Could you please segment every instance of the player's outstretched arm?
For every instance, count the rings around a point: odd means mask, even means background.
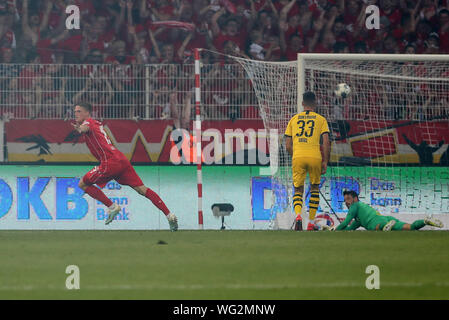
[[[352,219],[352,217],[347,216],[345,220],[338,225],[335,230],[338,231],[345,230],[346,228],[349,224]]]
[[[345,230],[352,231],[357,229],[361,226],[360,222],[359,222],[355,220],[349,225],[349,226],[345,228]]]
[[[443,140],[441,141],[440,141],[438,145],[435,147],[431,148],[431,151],[432,153],[435,152],[443,146],[444,142],[444,140]]]
[[[84,133],[89,131],[89,127],[86,125],[82,125],[81,123],[81,125],[74,123],[72,123],[72,125],[76,131],[80,133]]]
[[[349,224],[354,218],[353,211],[351,213],[351,209],[350,209],[344,221],[339,224],[335,230],[337,231],[346,230],[348,229],[346,229]]]
[[[409,145],[412,149],[413,148],[416,152],[418,148],[416,144],[415,144],[410,140],[409,139],[405,134],[402,134],[402,135],[405,140]]]

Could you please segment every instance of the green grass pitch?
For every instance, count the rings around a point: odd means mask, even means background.
[[[0,299],[205,299],[390,299],[449,299],[449,232],[442,231],[388,232],[304,232],[282,231],[226,231],[179,231],[174,233],[166,231],[0,231]],[[65,283],[68,276],[65,272],[68,265],[77,265],[80,270],[80,290],[66,290]],[[368,275],[365,271],[368,265],[377,265],[380,270],[380,290],[369,290],[364,286]],[[167,244],[157,244],[161,239]]]

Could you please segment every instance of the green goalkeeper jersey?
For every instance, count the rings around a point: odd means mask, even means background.
[[[354,230],[361,226],[366,229],[382,215],[373,208],[366,204],[359,201],[353,203],[350,207],[345,220],[335,229],[338,230]],[[348,227],[349,223],[354,219],[354,222]]]

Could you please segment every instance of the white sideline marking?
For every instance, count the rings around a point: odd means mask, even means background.
[[[278,284],[234,284],[212,285],[192,284],[194,285],[119,285],[87,285],[81,286],[81,290],[193,290],[216,289],[253,289],[257,290],[274,289],[292,289],[325,288],[339,288],[356,287],[365,288],[364,283],[360,282],[339,282],[337,283],[318,283],[296,284],[292,285],[288,284],[284,285]],[[53,285],[43,286],[30,285],[26,286],[0,286],[0,291],[26,291],[41,290],[45,289],[50,290],[67,290],[62,286],[51,286]],[[412,283],[390,282],[381,282],[381,288],[390,287],[420,287],[426,285],[432,285],[442,287],[449,287],[449,282],[425,283]]]

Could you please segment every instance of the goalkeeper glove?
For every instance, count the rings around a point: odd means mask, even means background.
[[[334,226],[329,226],[325,225],[324,227],[323,225],[323,230],[331,231],[335,231],[336,227]]]

